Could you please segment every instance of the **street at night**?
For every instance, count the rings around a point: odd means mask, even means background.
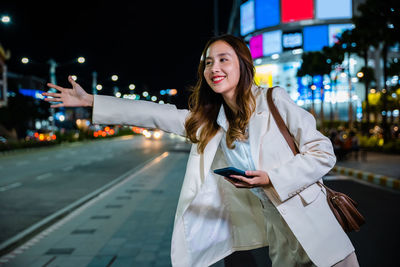
[[[397,253],[400,246],[400,0],[241,0],[163,1],[26,1],[2,0],[0,4],[0,266],[13,267],[388,267],[400,267]]]

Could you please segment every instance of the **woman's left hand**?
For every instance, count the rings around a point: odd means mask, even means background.
[[[231,178],[234,178],[239,180],[240,181],[235,181],[226,177],[224,178],[238,188],[247,188],[262,187],[270,185],[270,180],[268,175],[265,171],[257,170],[255,171],[247,171],[244,173],[248,176],[253,176],[253,178],[247,178],[243,176],[235,175],[230,175]]]

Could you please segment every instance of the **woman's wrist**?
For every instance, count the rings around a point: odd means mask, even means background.
[[[94,95],[90,94],[88,94],[85,99],[85,106],[88,107],[93,107],[94,99]]]

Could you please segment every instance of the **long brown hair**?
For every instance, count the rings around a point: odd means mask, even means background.
[[[220,127],[217,123],[217,117],[221,106],[223,103],[229,126],[226,137],[227,144],[229,148],[234,148],[233,143],[236,140],[240,140],[247,139],[245,131],[251,116],[255,109],[255,98],[252,93],[251,89],[254,79],[254,67],[251,55],[247,46],[243,40],[232,35],[223,35],[212,38],[208,41],[202,53],[198,69],[198,79],[196,84],[191,91],[193,91],[189,98],[189,108],[191,112],[185,123],[185,127],[188,139],[193,143],[198,143],[198,152],[203,153],[206,146],[211,139],[216,134]],[[225,104],[222,95],[214,92],[207,83],[204,77],[205,62],[207,49],[216,41],[223,41],[230,45],[234,50],[239,60],[240,72],[240,78],[237,86],[236,103],[238,109],[236,114]]]

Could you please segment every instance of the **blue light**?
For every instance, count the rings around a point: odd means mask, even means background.
[[[324,46],[328,46],[329,42],[328,41],[328,25],[322,25],[318,26],[312,26],[304,27],[303,31],[304,45],[304,51],[321,51]]]
[[[280,20],[280,5],[279,0],[256,0],[255,3],[255,28],[258,29],[275,26],[279,24]]]
[[[160,93],[160,95],[165,95],[166,94],[166,90],[161,90]]]

